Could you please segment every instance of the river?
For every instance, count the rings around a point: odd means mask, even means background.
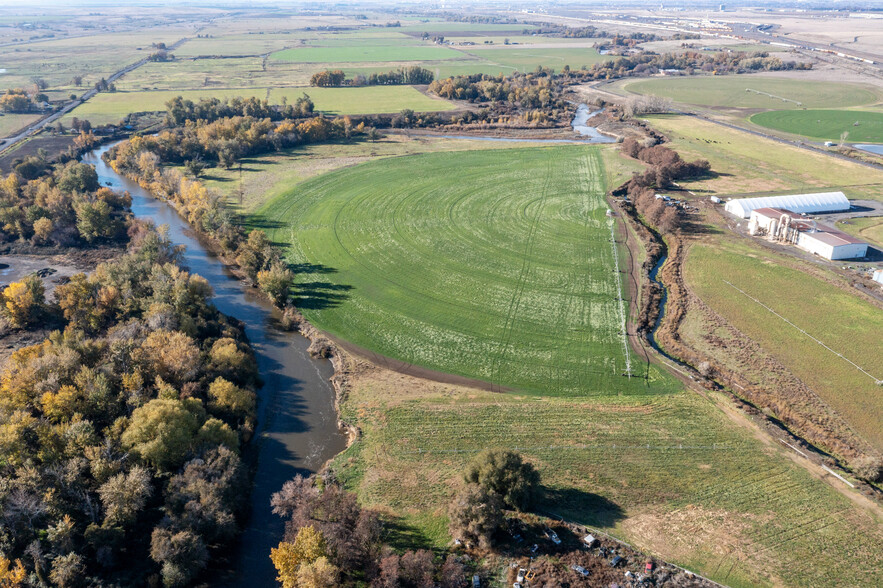
[[[297,473],[315,473],[326,461],[345,449],[346,437],[338,427],[333,388],[329,380],[333,372],[330,361],[312,359],[308,353],[309,341],[299,334],[282,331],[275,326],[279,313],[252,288],[237,279],[198,241],[190,228],[171,206],[155,198],[135,183],[119,175],[100,158],[111,146],[104,146],[84,156],[82,161],[95,166],[101,184],[129,192],[132,197],[132,210],[136,217],[151,219],[158,225],[168,225],[171,240],[186,247],[182,262],[192,272],[203,276],[214,288],[214,303],[221,312],[243,321],[247,335],[255,351],[264,386],[258,393],[258,429],[253,443],[257,444],[257,466],[251,498],[251,515],[241,536],[232,566],[236,572],[235,578],[224,585],[243,586],[274,586],[276,573],[269,559],[270,550],[283,536],[283,522],[270,510],[270,496]]]

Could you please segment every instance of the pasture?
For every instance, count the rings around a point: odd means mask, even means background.
[[[258,88],[140,91],[108,93],[99,94],[64,117],[65,122],[74,117],[90,120],[94,124],[116,123],[130,113],[164,111],[166,102],[177,96],[196,101],[202,98],[212,98],[255,97],[265,100],[269,95],[272,103],[280,103],[283,96],[293,100],[307,92],[313,100],[316,110],[336,114],[373,114],[385,112],[397,112],[406,108],[418,111],[444,111],[454,108],[453,104],[444,100],[429,97],[408,86],[394,86],[384,87],[375,86],[355,88],[300,88],[282,89]]]
[[[759,344],[812,389],[862,436],[879,450],[883,450],[883,401],[876,380],[883,379],[883,358],[879,335],[883,326],[883,315],[879,308],[817,277],[787,265],[758,249],[747,249],[721,244],[717,246],[696,245],[692,248],[686,262],[685,277],[701,299],[731,324]],[[870,374],[864,373],[737,290],[734,286],[766,305]]]
[[[849,197],[883,199],[883,172],[865,167],[853,162],[840,160],[717,125],[694,117],[655,115],[647,117],[653,126],[665,134],[671,140],[671,144],[685,159],[706,158],[718,176],[706,179],[682,182],[682,186],[695,191],[730,195],[810,190],[822,191],[826,188],[842,189]]]
[[[843,132],[848,133],[848,142],[871,143],[883,143],[883,113],[852,110],[798,110],[794,111],[779,111],[763,112],[753,115],[749,120],[753,123],[766,128],[817,139],[839,141]]]
[[[562,48],[514,48],[500,45],[491,47],[477,46],[463,48],[466,52],[489,63],[491,67],[496,66],[524,72],[533,71],[538,66],[548,67],[559,72],[565,65],[569,65],[572,69],[577,69],[597,63],[610,60],[615,58],[600,55],[595,49],[588,47]]]
[[[255,213],[255,226],[266,226],[270,239],[286,244],[288,260],[302,268],[295,290],[295,303],[316,326],[340,338],[398,360],[535,394],[588,396],[615,393],[671,392],[673,386],[652,367],[633,365],[635,377],[626,378],[626,352],[620,319],[620,298],[605,201],[606,177],[597,147],[569,146],[434,154],[384,160],[328,173],[277,197]]]
[[[313,100],[316,109],[329,114],[365,114],[394,113],[406,109],[422,112],[445,111],[454,109],[455,105],[443,99],[428,96],[409,86],[368,86],[348,88],[276,88],[270,91],[270,101],[279,104],[284,96],[290,104],[306,93]]]
[[[868,87],[847,83],[825,84],[814,81],[803,81],[791,79],[740,75],[726,76],[708,76],[661,78],[641,81],[625,84],[625,90],[639,94],[651,94],[668,98],[678,102],[711,107],[778,109],[819,108],[857,106],[874,102],[878,99],[878,93]]]
[[[9,136],[41,118],[41,115],[31,114],[7,114],[0,116],[0,138]]]
[[[437,531],[450,497],[460,485],[463,466],[483,447],[515,448],[540,469],[547,496],[537,509],[604,529],[644,549],[731,586],[861,584],[868,570],[883,566],[883,530],[880,520],[782,455],[781,450],[752,435],[743,422],[734,422],[718,407],[729,401],[710,395],[710,401],[693,392],[657,395],[578,397],[536,397],[491,393],[421,380],[382,370],[359,371],[343,404],[341,418],[360,427],[362,437],[332,463],[336,473],[367,505],[380,507],[400,518],[411,541],[430,547],[443,547],[449,538]]]
[[[270,60],[275,61],[299,63],[327,63],[394,62],[429,61],[455,59],[463,57],[461,52],[445,47],[426,44],[422,45],[371,45],[354,42],[350,45],[330,47],[307,47],[284,50],[271,54]]]
[[[837,228],[845,232],[852,234],[857,237],[868,241],[875,245],[879,249],[883,249],[883,217],[865,217],[846,220],[837,222]]]

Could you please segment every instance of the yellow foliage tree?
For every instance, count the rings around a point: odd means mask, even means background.
[[[23,327],[28,325],[34,318],[42,306],[44,298],[44,292],[42,281],[35,276],[29,276],[20,282],[13,282],[2,293],[4,313],[14,327]]]
[[[26,575],[26,571],[21,561],[17,559],[14,562],[4,557],[0,557],[0,588],[17,588],[23,585]]]
[[[300,529],[293,543],[284,541],[276,548],[271,549],[270,557],[279,574],[277,578],[284,588],[300,588],[299,575],[300,569],[305,566],[311,566],[321,558],[327,560],[327,547],[323,534],[312,526],[307,526]]]
[[[297,575],[297,584],[298,588],[328,588],[337,585],[337,580],[339,573],[338,569],[324,556],[319,558],[311,564],[302,564],[298,570]]]

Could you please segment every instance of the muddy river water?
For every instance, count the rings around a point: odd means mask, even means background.
[[[275,586],[275,571],[269,558],[270,548],[277,544],[283,534],[283,523],[270,510],[270,495],[279,490],[283,483],[298,473],[315,472],[329,459],[345,448],[347,437],[338,429],[333,388],[328,380],[334,371],[329,361],[312,359],[307,352],[309,341],[299,334],[282,331],[275,326],[279,313],[256,294],[255,290],[237,279],[197,240],[187,224],[172,207],[155,198],[135,183],[119,175],[102,160],[101,155],[111,146],[104,146],[85,156],[82,161],[95,166],[101,184],[129,192],[132,197],[132,210],[138,218],[152,219],[157,225],[168,225],[171,240],[186,247],[182,263],[192,272],[204,276],[215,290],[214,302],[220,311],[244,322],[247,335],[255,350],[264,387],[258,392],[258,428],[254,441],[257,445],[257,467],[251,499],[251,516],[241,536],[233,565],[237,575],[227,586]]]

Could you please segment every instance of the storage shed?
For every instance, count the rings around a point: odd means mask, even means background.
[[[829,260],[837,260],[861,258],[866,256],[868,244],[838,230],[820,226],[819,230],[800,233],[797,242],[797,246],[809,252]]]
[[[822,193],[737,199],[729,200],[725,206],[726,211],[741,218],[749,218],[752,210],[763,208],[773,208],[784,209],[797,213],[815,213],[848,211],[850,207],[849,201],[843,193],[838,191]]]

